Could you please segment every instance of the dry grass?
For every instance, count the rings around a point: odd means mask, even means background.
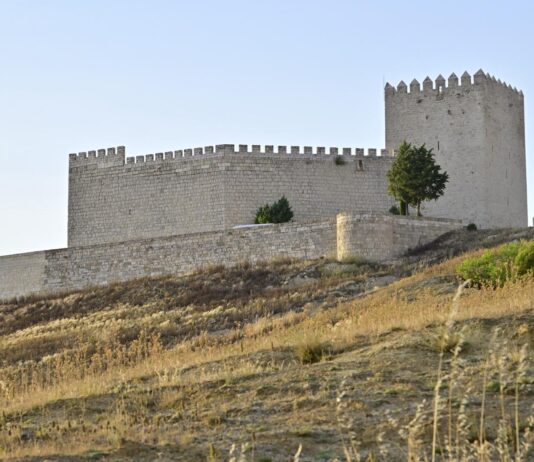
[[[305,337],[298,341],[295,347],[295,353],[301,364],[313,364],[328,358],[331,354],[331,350],[328,345],[316,338],[312,337]]]
[[[257,266],[241,265],[232,269],[214,268],[183,278],[147,280],[54,297],[13,301],[0,306],[0,456],[7,458],[38,456],[44,458],[60,453],[70,461],[114,458],[154,460],[156,451],[169,460],[206,460],[212,447],[212,460],[227,460],[232,443],[239,444],[233,455],[238,459],[241,443],[247,443],[242,460],[287,460],[303,444],[298,460],[348,460],[369,457],[384,460],[407,460],[440,460],[472,460],[457,454],[486,448],[488,457],[473,460],[501,460],[494,454],[526,445],[532,390],[529,347],[534,346],[533,312],[534,280],[527,278],[495,290],[465,289],[453,305],[457,283],[454,270],[461,256],[424,269],[381,289],[366,293],[368,278],[409,272],[406,262],[391,268],[350,263],[336,266],[331,263],[282,261]],[[490,336],[496,326],[501,330],[497,337]],[[423,398],[427,404],[416,409]]]

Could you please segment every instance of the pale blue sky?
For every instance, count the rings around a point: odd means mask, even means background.
[[[530,216],[534,214],[534,174],[531,100],[534,96],[534,1],[403,1],[399,2],[342,0],[143,0],[0,0],[0,254],[66,246],[68,153],[121,145],[132,155],[223,143],[380,147],[384,146],[383,83],[426,77],[482,69],[525,91]]]

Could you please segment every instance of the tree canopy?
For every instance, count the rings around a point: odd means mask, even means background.
[[[293,213],[286,197],[282,195],[281,199],[271,205],[267,204],[259,208],[256,213],[255,222],[256,224],[277,223],[282,223],[290,221],[293,217]]]
[[[436,200],[444,194],[446,184],[449,177],[435,161],[432,149],[427,149],[424,144],[417,147],[405,141],[400,146],[396,158],[387,174],[388,184],[388,192],[401,203],[401,214],[407,215],[407,204],[417,208],[417,215],[421,217],[421,203],[430,200]]]

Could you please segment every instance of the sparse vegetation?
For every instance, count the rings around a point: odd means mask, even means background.
[[[524,241],[520,247],[517,255],[514,260],[514,264],[515,270],[518,276],[522,276],[531,272],[534,270],[534,241],[530,241],[526,242]]]
[[[297,344],[295,348],[295,352],[298,359],[302,364],[313,364],[321,361],[329,356],[329,349],[327,345],[323,342],[316,338],[312,337],[307,337],[300,340]]]
[[[529,273],[495,287],[482,286],[480,290],[467,287],[457,294],[456,270],[462,261],[481,256],[482,252],[447,258],[454,243],[461,251],[517,238],[518,233],[462,230],[389,266],[357,261],[348,263],[285,260],[230,268],[214,267],[187,276],[139,280],[75,293],[0,302],[0,458],[4,460],[81,462],[90,460],[263,461],[401,461],[526,461],[531,459],[534,325],[534,277]],[[376,281],[389,277],[386,287],[378,288]]]
[[[465,280],[469,280],[476,286],[489,285],[494,287],[501,286],[508,280],[514,280],[534,270],[534,241],[519,241],[505,244],[495,249],[487,250],[480,255],[467,258],[458,265],[458,274]]]
[[[434,331],[429,332],[423,342],[433,350],[438,352],[453,353],[458,348],[465,350],[468,343],[465,337],[465,332],[452,329],[445,325],[443,325]]]

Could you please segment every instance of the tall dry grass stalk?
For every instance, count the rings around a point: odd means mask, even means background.
[[[303,313],[282,312],[276,317],[258,317],[256,321],[242,324],[215,335],[202,331],[167,349],[161,339],[161,332],[167,332],[169,318],[163,313],[154,313],[152,324],[125,345],[117,341],[111,314],[98,313],[91,344],[83,340],[91,330],[91,322],[58,322],[48,330],[41,326],[1,337],[0,348],[10,348],[50,341],[63,342],[65,336],[79,335],[81,346],[71,344],[60,353],[41,358],[0,365],[0,409],[9,419],[0,417],[0,444],[10,456],[43,453],[57,449],[76,452],[76,443],[70,448],[64,440],[64,429],[81,433],[90,428],[95,441],[100,437],[111,447],[128,437],[150,440],[161,435],[161,422],[149,422],[148,401],[132,401],[127,393],[130,382],[147,382],[147,395],[151,387],[192,389],[210,381],[219,380],[231,384],[242,378],[270,370],[294,368],[297,361],[280,363],[273,359],[268,365],[258,364],[251,358],[256,354],[284,349],[294,351],[302,338],[315,338],[334,352],[356,345],[360,335],[372,339],[395,328],[417,333],[430,325],[444,324],[432,401],[420,405],[409,423],[405,424],[385,416],[384,426],[377,431],[378,453],[371,456],[376,460],[392,458],[393,451],[411,461],[485,461],[496,460],[525,461],[531,443],[532,413],[525,413],[521,406],[529,359],[526,347],[517,347],[497,332],[490,346],[479,378],[464,359],[463,340],[468,334],[457,329],[458,322],[476,318],[496,318],[530,312],[534,298],[534,279],[526,278],[497,289],[468,290],[460,289],[455,294],[445,291],[437,293],[434,286],[424,284],[426,279],[450,277],[451,263],[447,262],[359,299],[340,303],[310,316]],[[107,393],[118,396],[108,424],[79,422],[41,429],[47,437],[32,445],[25,442],[25,436],[13,416],[21,416],[28,411],[43,408],[57,400],[78,399]],[[346,461],[355,461],[362,457],[358,432],[353,429],[345,402],[350,399],[350,377],[342,384],[336,405],[337,425],[342,438]],[[405,447],[393,447],[387,444],[387,434],[393,430],[404,437]],[[497,402],[499,410],[499,421],[490,420],[487,410]],[[196,315],[207,319],[220,313],[216,308]],[[301,304],[308,295],[306,291],[293,297]],[[144,306],[131,311],[141,319]],[[277,300],[291,300],[291,294],[282,294]],[[120,316],[128,316],[128,309],[122,307]],[[176,419],[184,419],[184,413],[177,412]]]
[[[404,427],[397,420],[387,416],[389,426],[396,429],[406,444],[406,450],[396,447],[394,453],[383,444],[383,433],[377,430],[378,453],[365,453],[360,450],[357,436],[352,425],[353,419],[346,411],[348,407],[347,400],[350,388],[350,378],[344,379],[340,385],[336,403],[336,413],[339,432],[346,462],[365,460],[399,460],[401,456],[409,462],[443,461],[454,462],[525,462],[532,456],[532,430],[534,426],[534,406],[520,413],[521,390],[525,384],[529,368],[527,345],[515,346],[495,328],[481,372],[468,377],[466,361],[462,355],[464,329],[457,331],[456,322],[459,313],[463,312],[462,295],[469,281],[459,286],[452,300],[451,309],[446,320],[439,351],[437,369],[431,407],[425,399],[419,404],[413,418]],[[490,383],[496,383],[498,394],[491,397],[499,410],[497,419],[489,420],[486,411],[488,404],[488,388]],[[477,409],[473,404],[479,401],[481,406]],[[451,350],[452,338],[456,347]],[[478,421],[478,429],[473,426]]]

